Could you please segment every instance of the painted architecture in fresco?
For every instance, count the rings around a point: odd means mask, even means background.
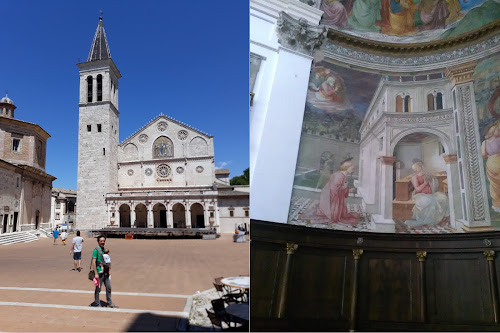
[[[77,188],[78,206],[76,212],[76,227],[85,230],[107,227],[158,228],[210,228],[222,232],[234,232],[236,225],[249,223],[249,190],[246,186],[235,187],[229,185],[229,169],[216,170],[214,163],[214,144],[212,136],[161,113],[119,144],[119,122],[118,99],[120,73],[111,57],[101,17],[98,25],[87,61],[79,64],[80,76],[78,173]]]

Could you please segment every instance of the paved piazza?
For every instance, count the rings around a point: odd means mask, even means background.
[[[249,243],[233,243],[231,234],[224,234],[218,240],[171,239],[167,240],[117,239],[109,238],[106,243],[112,262],[111,274],[113,302],[118,305],[119,309],[89,307],[93,300],[94,285],[87,278],[92,250],[97,246],[97,240],[81,235],[85,238],[82,256],[82,272],[72,271],[73,260],[70,254],[72,234],[67,245],[53,245],[52,238],[42,238],[36,242],[0,246],[0,332],[78,332],[164,331],[175,330],[181,318],[188,318],[192,294],[213,288],[212,283],[215,277],[225,277],[249,274]],[[104,287],[101,293],[101,301],[106,301]]]

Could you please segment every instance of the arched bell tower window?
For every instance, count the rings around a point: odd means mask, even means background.
[[[167,137],[163,136],[161,136],[155,140],[153,144],[153,157],[156,158],[174,157],[174,146],[172,140]]]
[[[93,98],[93,80],[92,76],[88,76],[86,80],[87,80],[87,102],[92,102]]]
[[[98,74],[100,75],[97,75],[97,101],[102,101],[102,84],[103,78],[102,80],[102,75]]]

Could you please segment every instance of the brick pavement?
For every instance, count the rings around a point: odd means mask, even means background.
[[[109,248],[112,261],[111,277],[113,290],[113,301],[121,308],[117,311],[108,308],[98,309],[87,307],[93,300],[93,283],[87,279],[90,256],[97,243],[96,239],[84,237],[82,272],[72,271],[71,236],[68,245],[52,245],[52,239],[42,238],[37,242],[0,246],[0,332],[50,331],[57,332],[80,331],[162,331],[175,329],[181,314],[185,314],[188,297],[196,293],[213,287],[212,282],[215,277],[249,275],[249,243],[234,243],[229,233],[216,240],[175,239],[171,240],[142,240],[108,239],[105,246]],[[101,300],[105,300],[105,290],[101,294]],[[158,295],[135,295],[132,293]],[[26,288],[37,288],[37,290],[26,290]],[[17,290],[8,289],[14,287],[21,288]]]

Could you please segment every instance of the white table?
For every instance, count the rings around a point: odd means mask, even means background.
[[[221,279],[221,283],[228,286],[235,288],[248,289],[250,288],[250,277],[248,276],[240,276],[236,277],[229,277]]]
[[[249,321],[249,304],[247,303],[238,303],[236,304],[232,304],[227,307],[226,308],[226,313],[227,313],[233,316],[244,320]]]

